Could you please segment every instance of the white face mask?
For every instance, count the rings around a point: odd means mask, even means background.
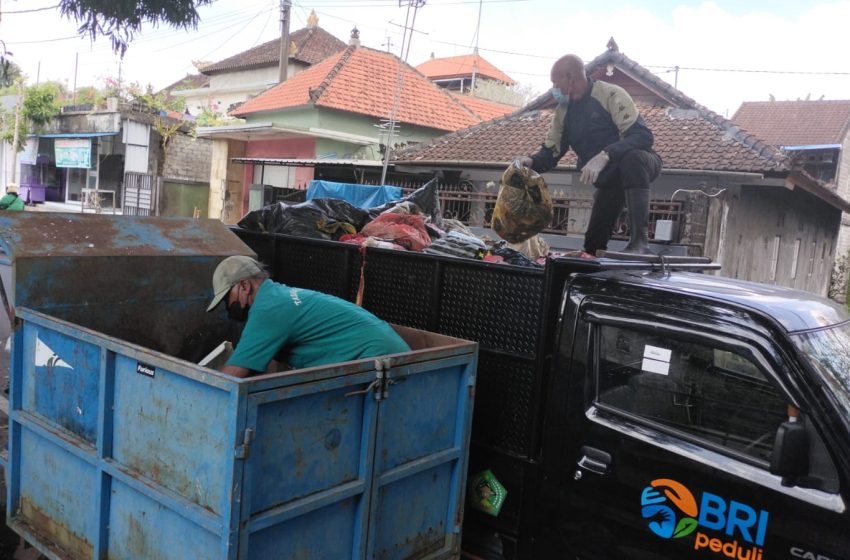
[[[569,101],[569,96],[562,93],[560,88],[554,87],[549,91],[558,104],[563,105],[567,104]]]

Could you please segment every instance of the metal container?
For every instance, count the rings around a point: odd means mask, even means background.
[[[164,559],[369,558],[439,558],[458,556],[478,344],[406,328],[397,328],[414,350],[393,356],[242,379],[233,378],[178,357],[216,321],[225,322],[222,314],[204,314],[212,270],[222,255],[192,255],[190,249],[160,247],[104,266],[82,259],[108,278],[93,281],[104,288],[111,306],[77,300],[64,306],[51,290],[32,291],[45,270],[76,273],[72,254],[61,267],[33,250],[29,258],[42,261],[27,264],[11,250],[13,267],[24,266],[37,277],[25,280],[16,272],[17,300],[42,301],[49,311],[17,307],[11,364],[8,524],[50,558]],[[193,275],[179,269],[184,259],[167,262],[163,250],[185,255],[187,264],[198,258]],[[243,254],[251,251],[225,230]],[[198,239],[187,233],[186,243],[197,248]],[[166,312],[167,322],[148,315]],[[141,275],[132,279],[126,267]]]

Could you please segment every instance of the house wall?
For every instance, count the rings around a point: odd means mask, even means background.
[[[162,177],[171,180],[208,183],[210,179],[212,150],[212,141],[207,138],[195,138],[185,133],[176,133],[168,142],[163,164]]]
[[[245,142],[223,139],[213,139],[212,144],[208,216],[214,219],[219,219],[226,224],[235,224],[242,216],[241,208],[243,177],[243,165],[232,163],[229,158],[244,157],[246,148]]]
[[[835,279],[836,287],[831,295],[840,302],[847,302],[848,275],[847,271],[841,272],[839,268],[843,261],[850,260],[850,214],[844,213],[842,217],[842,224],[840,229],[835,254],[836,264]],[[843,142],[839,155],[839,160],[837,165],[835,182],[838,193],[846,200],[850,200],[850,133],[848,133]]]
[[[246,143],[245,157],[254,158],[314,159],[316,155],[316,139],[307,137],[276,140],[259,140]],[[294,183],[291,187],[306,186],[313,178],[315,170],[311,167],[298,167],[294,169],[295,174]],[[248,208],[249,187],[253,182],[253,169],[251,165],[244,165],[243,176],[243,210]]]
[[[720,275],[735,278],[796,288],[822,295],[827,295],[833,264],[833,256],[840,218],[840,211],[800,189],[788,190],[783,187],[745,186],[725,193],[719,211],[726,214],[725,224],[717,226],[723,233],[719,249]],[[771,271],[776,254],[775,274]],[[708,254],[716,259],[718,254]],[[778,252],[774,251],[778,241]]]

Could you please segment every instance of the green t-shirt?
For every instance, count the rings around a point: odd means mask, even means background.
[[[1,198],[0,199],[0,210],[20,211],[24,210],[25,206],[24,200],[17,195],[12,193],[8,193]]]
[[[409,351],[409,347],[388,324],[353,303],[320,292],[290,287],[267,279],[259,287],[237,347],[227,363],[260,372],[265,371],[270,361],[283,349],[286,355],[286,362],[294,368],[303,368]]]

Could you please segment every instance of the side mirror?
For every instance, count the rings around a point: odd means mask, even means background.
[[[770,462],[770,473],[783,477],[783,485],[792,485],[794,478],[808,474],[809,466],[809,440],[805,427],[802,422],[795,422],[787,421],[778,426]]]

